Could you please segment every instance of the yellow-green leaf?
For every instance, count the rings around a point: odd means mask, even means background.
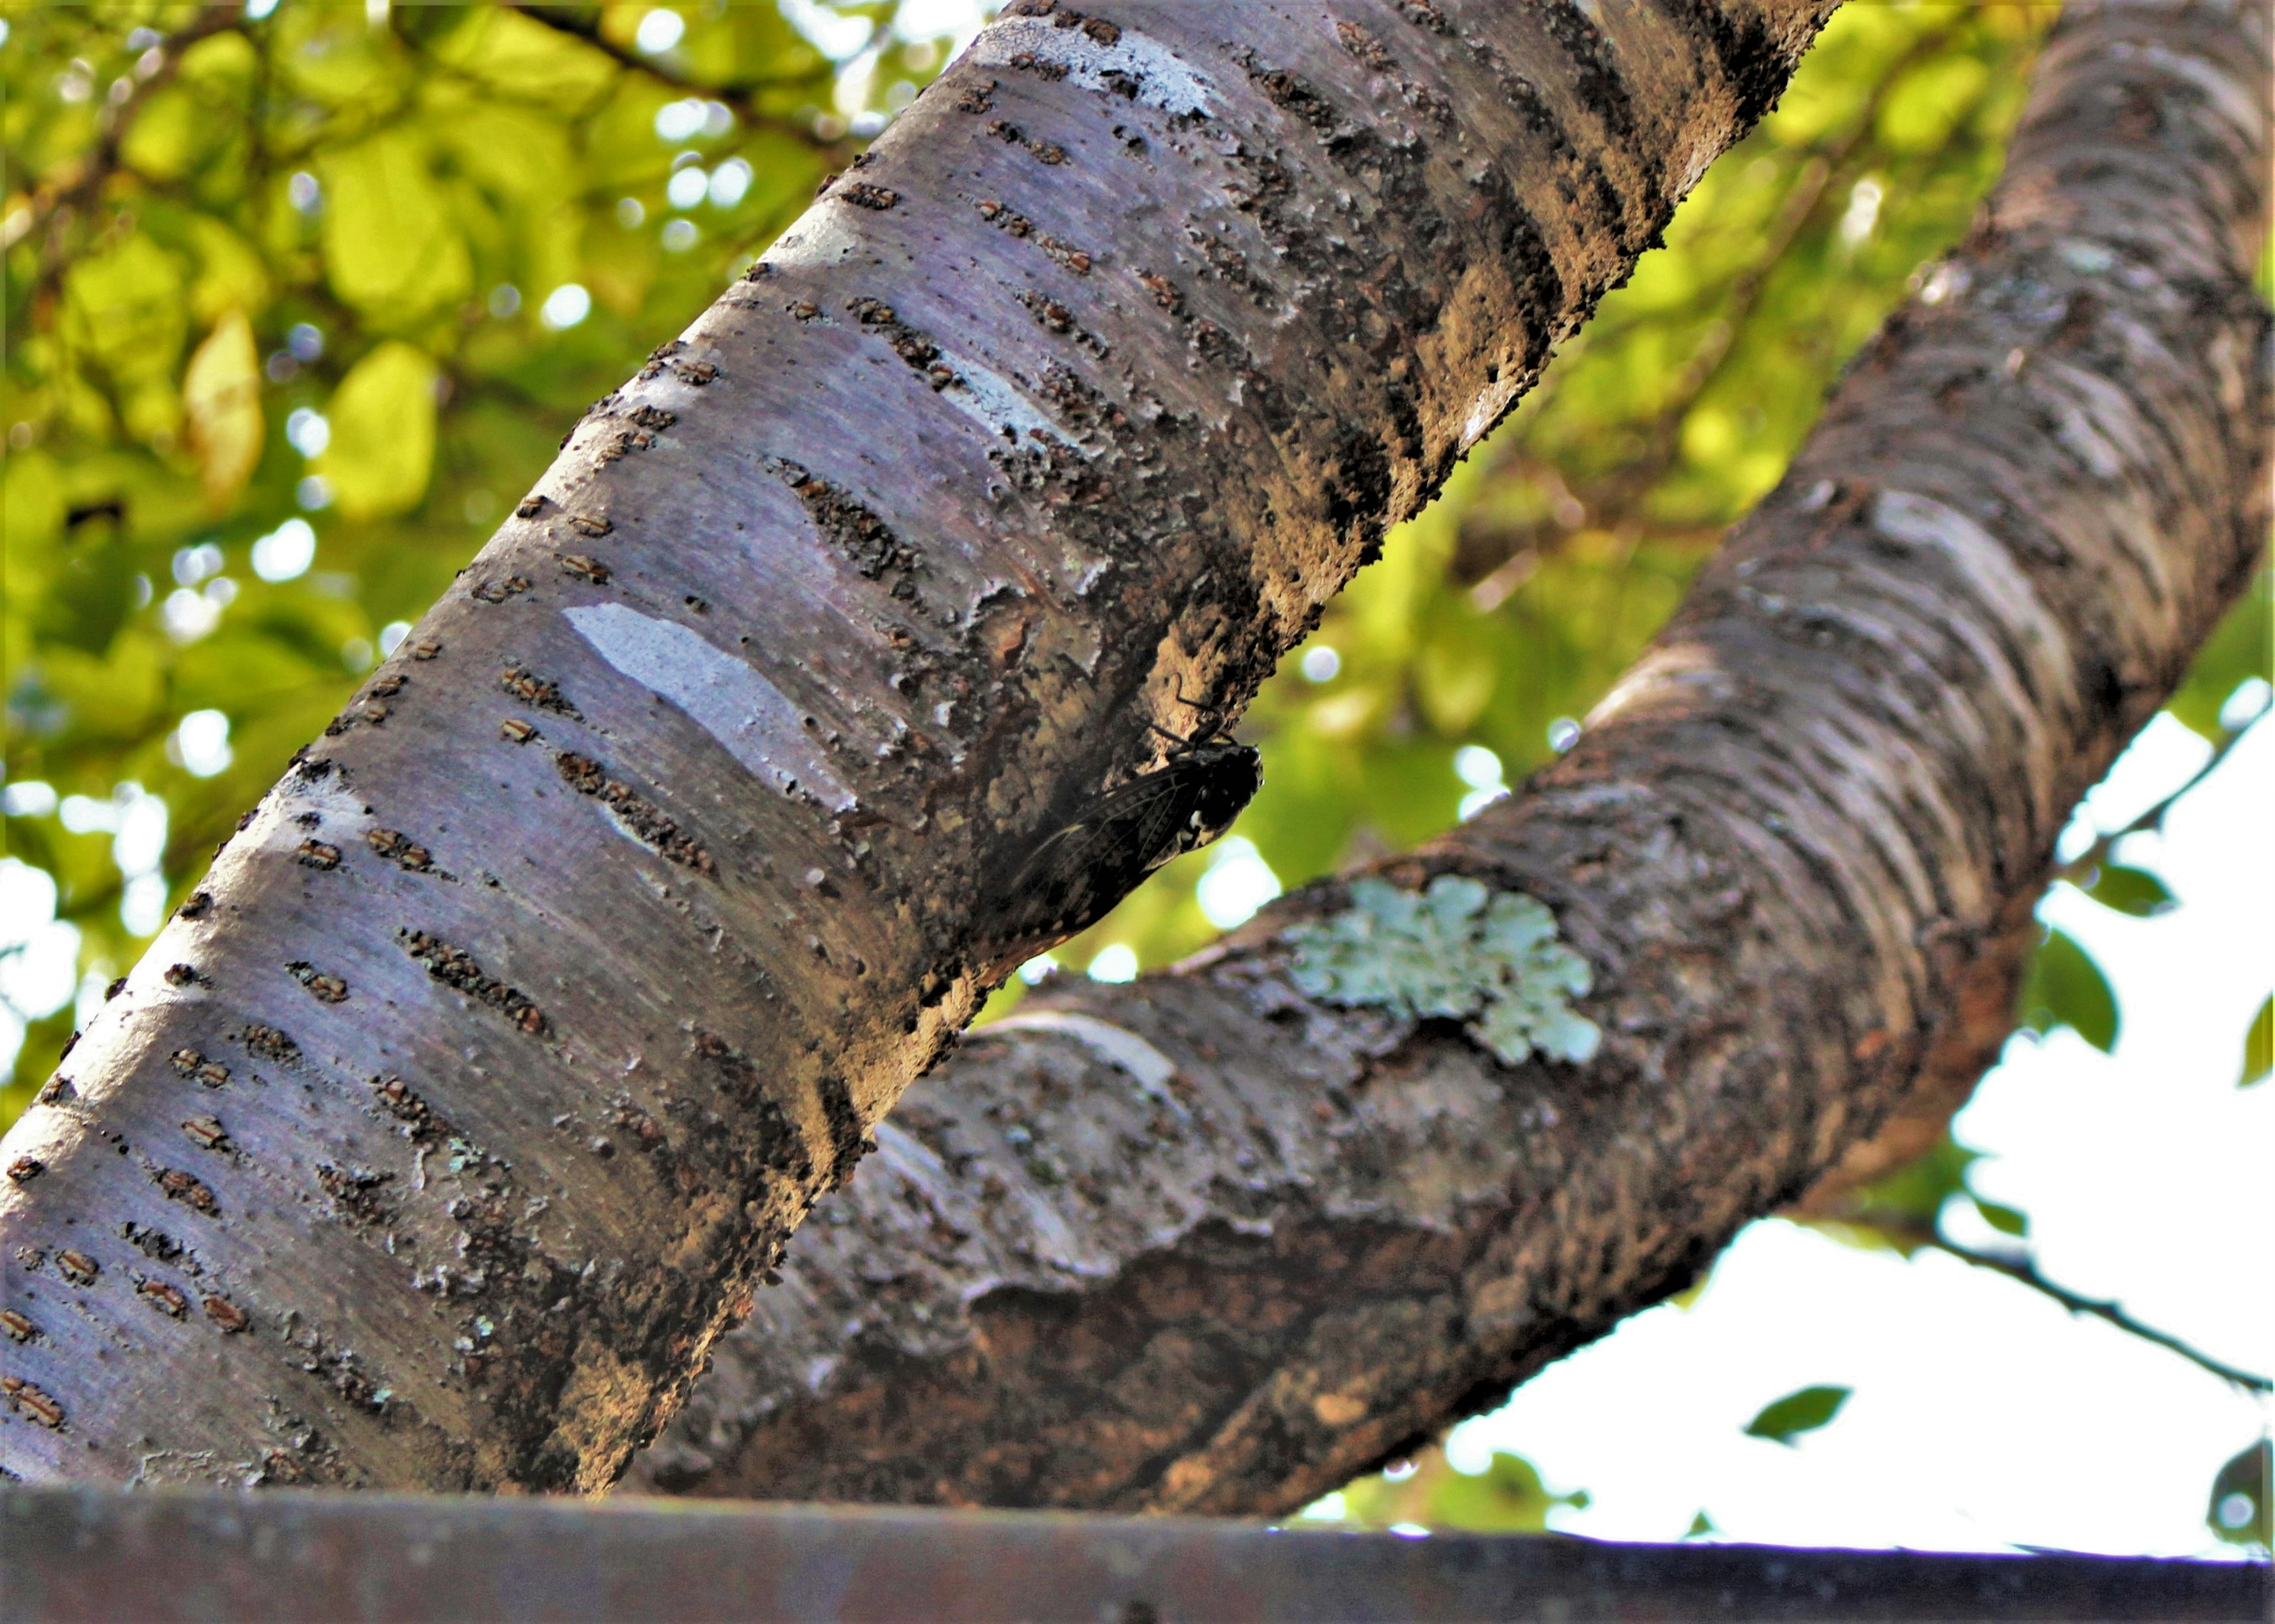
[[[172,257],[145,235],[133,232],[106,251],[79,261],[69,272],[65,283],[66,332],[74,346],[96,359],[114,378],[129,384],[170,377],[186,337],[187,322],[182,298],[181,272]]]
[[[329,482],[341,515],[353,520],[406,512],[423,497],[432,469],[435,436],[435,364],[427,355],[409,344],[395,340],[380,345],[349,371],[329,404],[329,442],[315,466]]]
[[[2263,1002],[2246,1035],[2242,1067],[2238,1086],[2249,1087],[2263,1081],[2275,1069],[2275,995]]]
[[[435,42],[433,49],[436,58],[502,92],[565,111],[580,111],[608,88],[620,71],[601,50],[506,8],[469,8],[458,26]]]
[[[264,423],[260,400],[261,375],[258,353],[249,321],[241,311],[232,310],[224,314],[192,357],[183,386],[190,446],[209,506],[216,512],[225,511],[253,473],[262,452]]]
[[[271,293],[268,274],[257,251],[223,223],[208,215],[193,215],[186,229],[200,265],[190,291],[193,312],[199,321],[210,327],[232,309],[244,312],[249,317],[257,315],[266,307]]]
[[[168,86],[153,94],[135,114],[120,144],[120,157],[128,167],[143,176],[163,182],[177,179],[187,170],[199,131],[200,110],[189,91],[178,86]]]
[[[260,56],[244,33],[232,29],[215,34],[189,47],[180,57],[178,79],[214,97],[237,99],[248,94],[260,74]]]
[[[399,325],[465,298],[473,285],[471,258],[444,191],[429,169],[423,142],[400,129],[384,132],[331,156],[322,168],[327,193],[321,240],[326,275],[338,297],[381,323]]]
[[[55,460],[44,451],[30,450],[11,455],[0,467],[0,493],[4,493],[4,502],[0,502],[0,533],[4,533],[11,577],[61,533],[65,512],[64,488]],[[29,590],[29,585],[18,577],[11,582],[19,590]]]
[[[2035,956],[2018,1003],[2018,1024],[2043,1032],[2060,1025],[2068,1025],[2090,1044],[2105,1053],[2112,1050],[2120,1028],[2120,1012],[2113,992],[2097,965],[2075,940],[2060,930],[2050,930]]]
[[[1523,1456],[1495,1449],[1482,1471],[1471,1474],[1455,1469],[1439,1446],[1418,1452],[1397,1477],[1374,1475],[1347,1484],[1342,1492],[1344,1520],[1369,1528],[1408,1524],[1435,1529],[1501,1533],[1545,1531],[1550,1514],[1561,1507],[1584,1508],[1591,1501],[1585,1490],[1560,1494],[1547,1490],[1537,1469]]]
[[[461,170],[490,193],[512,200],[574,197],[582,187],[581,173],[566,132],[559,122],[529,109],[465,101],[460,107],[441,104],[438,97],[439,136]]]

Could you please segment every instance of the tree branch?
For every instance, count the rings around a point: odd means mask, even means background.
[[[79,209],[93,200],[118,164],[120,148],[135,116],[152,94],[170,83],[178,70],[181,55],[190,46],[217,33],[242,26],[243,0],[230,0],[229,4],[208,4],[188,23],[151,48],[158,55],[154,71],[132,74],[124,98],[108,102],[97,117],[98,139],[94,149],[83,160],[34,189],[28,208],[0,228],[0,251],[11,249],[35,231],[66,222]],[[62,263],[62,249],[51,233],[42,247],[41,283],[44,283]]]
[[[1119,22],[1022,0],[705,314],[589,413],[498,534],[257,809],[7,1138],[0,1193],[0,1292],[32,1325],[6,1356],[36,1419],[0,1424],[0,1461],[24,1477],[599,1491],[654,1433],[813,1205],[873,1147],[872,1131],[1012,963],[1102,913],[1239,786],[1240,757],[1181,749],[1203,718],[1231,719],[1394,523],[1416,512],[1663,227],[1682,190],[1770,103],[1832,0],[1706,0],[1606,8],[1349,0],[1336,26],[1286,27],[1275,8],[1156,6]]]
[[[531,0],[508,0],[509,8],[559,32],[578,40],[606,55],[619,64],[676,89],[717,99],[731,106],[747,126],[766,129],[837,158],[850,155],[850,144],[843,138],[824,139],[807,125],[763,110],[759,104],[759,95],[775,82],[760,78],[716,86],[700,84],[671,72],[646,55],[623,48],[607,36],[597,21]]]
[[[2026,1253],[2006,1254],[1981,1251],[1950,1241],[1936,1225],[1920,1223],[1901,1214],[1890,1214],[1866,1209],[1840,1220],[1872,1227],[1911,1247],[1933,1250],[2016,1281],[2057,1303],[2070,1312],[2094,1317],[2145,1341],[2175,1354],[2204,1371],[2247,1391],[2261,1394],[2275,1391],[2275,1381],[2205,1355],[2188,1343],[2132,1317],[2117,1302],[2086,1297],[2047,1280]]]
[[[1946,298],[1901,310],[1851,367],[1784,483],[1704,570],[1670,627],[1591,715],[1579,744],[1524,789],[1412,857],[1291,894],[1207,953],[1125,987],[1058,983],[972,1038],[878,1129],[880,1154],[820,1211],[636,1484],[718,1494],[1258,1514],[1296,1507],[1502,1398],[1512,1384],[1689,1281],[1741,1226],[1931,1139],[2005,1040],[2054,843],[2071,808],[2174,686],[2264,553],[2271,415],[2251,270],[2266,230],[2265,11],[2115,4],[2066,9],[1983,225],[1949,262]],[[1590,985],[1542,940],[1540,903]]]
[[[2209,758],[2188,780],[2117,830],[2102,833],[2082,852],[2057,867],[2053,878],[2075,883],[2086,880],[2113,856],[2115,845],[2134,834],[2161,830],[2164,820],[2177,803],[2207,780],[2224,762],[2260,717],[2235,729],[2226,731]]]

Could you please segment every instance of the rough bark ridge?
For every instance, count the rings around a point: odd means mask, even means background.
[[[2003,1040],[2053,841],[2071,806],[2165,696],[2260,555],[2268,526],[2266,321],[2248,279],[2268,225],[2265,6],[2072,5],[2046,50],[2004,181],[1979,228],[1857,360],[1783,486],[1732,537],[1657,644],[1591,717],[1581,744],[1520,796],[1380,875],[1411,888],[1450,872],[1545,900],[1595,977],[1579,1008],[1603,1032],[1593,1061],[1503,1066],[1448,1020],[1404,1019],[1308,995],[1286,933],[1345,913],[1352,888],[1326,883],[1286,899],[1219,948],[1129,987],[1060,986],[980,1034],[896,1107],[861,1179],[820,1207],[772,1289],[631,1483],[711,1494],[1242,1513],[1284,1511],[1400,1452],[1691,1278],[1744,1221],[1923,1146]]]
[[[1833,0],[1266,4],[1080,11],[1022,0],[716,306],[592,412],[472,569],[268,797],[8,1139],[0,1220],[10,1327],[0,1462],[25,1477],[601,1489],[660,1424],[807,1209],[869,1149],[868,1129],[968,1017],[1020,934],[1005,880],[1039,841],[1164,750],[1239,705],[1396,520],[1415,510],[1658,232],[1683,190],[1771,100]]]

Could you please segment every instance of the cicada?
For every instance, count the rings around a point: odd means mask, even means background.
[[[1012,964],[1096,923],[1146,877],[1177,856],[1206,845],[1224,833],[1261,786],[1260,758],[1255,749],[1228,738],[1181,743],[1159,767],[1096,797],[1076,820],[1053,833],[1024,860],[1006,888],[1006,948]]]

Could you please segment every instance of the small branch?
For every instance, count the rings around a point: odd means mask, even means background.
[[[2028,1258],[1979,1252],[1939,1238],[1930,1244],[1948,1255],[2011,1278],[2045,1295],[2075,1314],[2090,1315],[2181,1356],[2205,1371],[2248,1391],[2261,1394],[2275,1391],[2275,1382],[2211,1357],[2179,1339],[2130,1317],[2117,1303],[2084,1297],[2047,1280]]]
[[[1892,1215],[1865,1212],[1839,1220],[1869,1227],[1916,1247],[1932,1250],[2013,1280],[2052,1300],[2074,1314],[2090,1315],[2187,1360],[2201,1369],[2245,1390],[2263,1394],[2275,1390],[2275,1381],[2209,1356],[2180,1339],[2136,1319],[2115,1302],[2086,1297],[2048,1280],[2026,1255],[1980,1251],[1950,1241],[1936,1226]]]
[[[2163,820],[2176,804],[2216,771],[2260,718],[2256,718],[2226,734],[2205,763],[2188,780],[2118,830],[2102,834],[2078,857],[2056,867],[2052,879],[2080,883],[2111,857],[2117,842],[2134,834],[2160,829]]]
[[[759,79],[716,86],[697,83],[674,74],[641,54],[629,50],[606,37],[595,21],[558,11],[552,7],[519,0],[508,0],[512,9],[550,28],[585,42],[629,70],[638,72],[675,89],[719,99],[732,105],[747,125],[769,129],[828,155],[841,155],[846,144],[843,139],[825,140],[811,128],[788,118],[761,111],[756,102],[759,92],[779,81]]]
[[[94,197],[105,179],[118,167],[119,150],[132,121],[151,94],[172,79],[186,47],[213,34],[242,26],[242,0],[211,7],[153,48],[160,53],[157,67],[147,75],[136,75],[128,94],[120,101],[108,103],[98,117],[98,140],[94,151],[74,168],[34,193],[29,212],[0,230],[0,249],[11,248],[34,232],[54,224]],[[42,248],[42,282],[62,263],[52,238]]]

